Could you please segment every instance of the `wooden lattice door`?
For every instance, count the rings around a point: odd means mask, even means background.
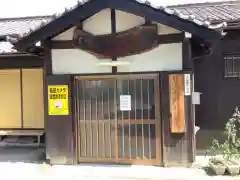
[[[74,85],[75,93],[75,114],[77,138],[77,156],[79,162],[96,162],[100,161],[105,162],[110,162],[136,164],[160,164],[160,116],[158,78],[156,75],[149,75],[127,76],[121,75],[123,76],[83,77],[75,77]],[[127,102],[121,102],[125,100]]]

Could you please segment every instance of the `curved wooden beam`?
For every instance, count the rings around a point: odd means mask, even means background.
[[[123,57],[142,53],[150,50],[154,48],[160,44],[158,40],[157,25],[150,24],[152,25],[142,25],[114,35],[110,34],[106,35],[94,35],[89,33],[85,31],[80,28],[76,28],[74,32],[73,38],[74,46],[95,55],[96,56],[101,59],[116,57]]]

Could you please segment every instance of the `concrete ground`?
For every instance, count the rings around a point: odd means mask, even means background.
[[[137,180],[196,180],[206,180],[210,179],[217,180],[240,180],[240,177],[217,176],[208,176],[203,169],[197,168],[165,168],[149,166],[129,165],[117,165],[85,164],[70,166],[65,166],[59,165],[51,166],[44,164],[42,160],[43,156],[43,149],[33,148],[0,148],[0,167],[1,177],[4,177],[4,180],[51,180],[60,179],[75,180],[79,179],[84,180]]]
[[[44,148],[38,148],[16,147],[12,148],[8,147],[0,147],[0,167],[1,177],[5,180],[52,180],[58,179],[77,180],[81,179],[82,180],[211,180],[240,180],[240,177],[220,176],[209,176],[202,167],[208,164],[208,158],[202,155],[201,156],[197,156],[196,161],[193,165],[193,168],[166,168],[150,166],[124,165],[114,165],[92,164],[83,164],[71,166],[64,166],[58,165],[50,166],[44,163]],[[207,135],[204,133],[205,137]]]
[[[14,163],[18,162],[33,163],[39,163],[44,161],[44,149],[42,148],[24,148],[18,147],[20,148],[15,147],[13,148],[7,147],[9,148],[0,148],[0,163],[6,162],[10,162]]]

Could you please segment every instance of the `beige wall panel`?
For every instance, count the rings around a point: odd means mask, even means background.
[[[128,65],[118,66],[117,71],[120,72],[141,72],[162,71],[182,70],[182,43],[174,43],[170,44],[162,44],[155,48],[147,52],[140,54],[118,58],[118,61],[122,61],[129,62],[129,64]]]
[[[20,81],[20,70],[0,70],[0,128],[21,128],[21,100]]]
[[[23,127],[26,128],[44,128],[44,114],[43,93],[43,74],[42,69],[24,69],[22,70],[22,74],[23,80],[22,78],[23,88]]]

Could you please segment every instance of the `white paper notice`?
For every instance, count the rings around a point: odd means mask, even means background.
[[[187,96],[191,95],[191,78],[190,74],[185,74],[184,77],[185,92],[186,97]]]
[[[131,95],[120,95],[120,110],[123,111],[131,111]]]

